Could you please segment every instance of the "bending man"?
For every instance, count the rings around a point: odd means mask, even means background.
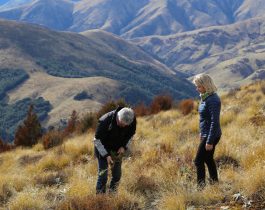
[[[110,184],[110,192],[116,191],[119,182],[121,177],[121,172],[122,156],[130,143],[134,134],[136,130],[136,118],[133,110],[127,107],[123,108],[119,107],[117,109],[107,113],[102,116],[99,120],[95,135],[94,143],[95,147],[95,154],[98,160],[98,178],[96,186],[96,190],[97,194],[106,192],[106,187],[108,176],[108,166],[110,166],[112,173],[112,178]]]

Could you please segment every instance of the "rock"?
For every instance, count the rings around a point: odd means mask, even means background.
[[[221,206],[220,209],[223,210],[229,210],[229,206]]]
[[[187,210],[195,210],[197,208],[194,206],[189,206],[188,205]]]
[[[253,202],[252,200],[248,200],[247,198],[243,196],[239,193],[233,195],[234,201],[238,204],[242,205],[243,208],[249,208],[251,207]]]
[[[233,195],[234,200],[237,201],[241,198],[241,194],[239,193],[237,193]]]
[[[244,196],[243,196],[239,193],[237,193],[233,195],[234,201],[237,201],[235,202],[241,205],[242,205],[246,202],[243,201],[245,200]]]
[[[248,208],[252,206],[253,201],[251,200],[247,201],[246,201],[243,206],[244,208]]]

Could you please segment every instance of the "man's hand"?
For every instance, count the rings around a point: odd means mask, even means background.
[[[108,165],[113,165],[114,162],[113,161],[111,156],[107,156],[107,159]]]
[[[213,149],[213,145],[212,144],[208,144],[206,143],[205,147],[206,151],[211,151]]]
[[[124,147],[120,147],[117,153],[119,154],[117,155],[123,155],[125,151]]]
[[[125,152],[125,151],[124,147],[120,147],[118,151],[119,152],[117,152],[119,157],[122,157]]]

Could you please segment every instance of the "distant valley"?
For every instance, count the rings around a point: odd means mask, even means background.
[[[56,32],[39,26],[0,20],[0,26],[1,30],[0,39],[0,58],[2,78],[6,78],[8,81],[15,78],[8,76],[16,73],[15,69],[21,69],[20,73],[17,77],[16,82],[3,83],[2,92],[2,102],[12,104],[17,103],[26,98],[38,99],[40,97],[51,104],[51,111],[49,108],[45,109],[47,113],[46,124],[56,124],[60,119],[68,117],[73,110],[83,113],[99,109],[102,103],[120,98],[124,98],[128,103],[133,104],[140,102],[150,102],[154,96],[163,93],[167,93],[173,96],[175,100],[195,96],[195,91],[192,84],[178,73],[171,70],[165,65],[154,59],[138,47],[118,37],[106,32],[98,30],[90,31],[80,34],[65,32]],[[86,97],[82,100],[75,100],[75,96],[85,92]],[[6,120],[1,126],[8,126]],[[27,110],[23,110],[24,116]],[[6,119],[4,116],[0,119]]]

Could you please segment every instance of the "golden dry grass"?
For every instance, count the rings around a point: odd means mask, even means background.
[[[185,117],[177,110],[166,111],[155,115],[138,118],[137,131],[129,153],[125,158],[123,164],[123,174],[117,195],[95,196],[95,187],[97,176],[97,163],[93,155],[93,137],[94,133],[90,132],[81,136],[77,136],[69,139],[59,146],[45,151],[40,143],[31,149],[18,148],[13,151],[0,154],[0,208],[21,209],[44,209],[48,208],[69,209],[161,209],[165,210],[186,209],[190,207],[200,209],[217,209],[223,205],[230,205],[234,193],[240,193],[249,199],[265,199],[265,147],[265,124],[262,120],[265,115],[265,82],[261,82],[244,87],[232,94],[222,96],[222,105],[221,121],[223,133],[222,139],[216,149],[215,156],[219,166],[220,184],[212,186],[208,185],[203,191],[197,191],[196,184],[196,174],[193,161],[199,142],[198,113],[194,111]]]

